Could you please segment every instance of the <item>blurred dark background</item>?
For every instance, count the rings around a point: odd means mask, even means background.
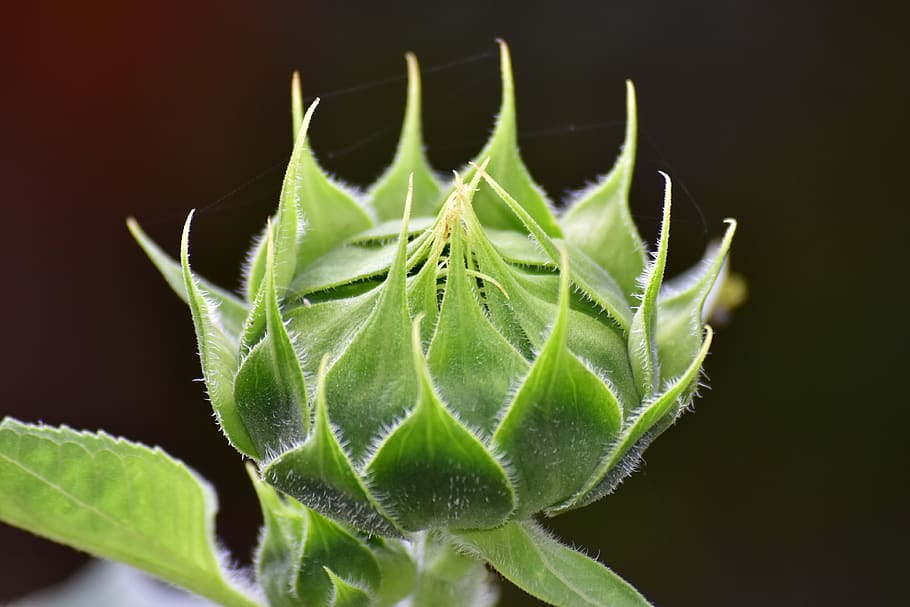
[[[661,606],[910,605],[906,583],[908,495],[905,379],[899,376],[908,361],[906,310],[908,45],[906,4],[757,1],[518,3],[223,2],[10,2],[0,9],[2,265],[4,340],[0,378],[0,415],[109,432],[162,446],[212,480],[220,495],[219,533],[240,563],[248,562],[260,518],[240,460],[219,435],[203,393],[189,314],[128,236],[123,219],[132,214],[173,254],[187,210],[201,208],[194,224],[194,267],[220,284],[235,286],[244,250],[275,205],[290,144],[289,77],[299,68],[306,96],[323,96],[311,135],[324,166],[350,183],[367,184],[390,162],[403,109],[405,50],[415,50],[424,68],[425,130],[430,160],[440,172],[457,168],[481,149],[500,99],[495,36],[510,42],[515,69],[522,152],[537,180],[556,198],[609,169],[621,145],[625,77],[639,87],[641,133],[633,209],[644,236],[654,240],[665,169],[675,179],[672,270],[692,264],[728,215],[740,219],[732,263],[749,280],[750,298],[718,335],[707,365],[712,390],[647,452],[645,467],[601,503],[550,522],[558,533],[600,557]],[[83,563],[83,555],[0,525],[0,602],[63,579]],[[532,605],[532,600],[507,589],[502,605]]]

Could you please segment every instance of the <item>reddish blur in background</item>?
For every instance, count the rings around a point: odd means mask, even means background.
[[[123,222],[131,214],[173,254],[188,209],[199,208],[193,231],[194,267],[217,282],[235,287],[244,250],[275,205],[290,142],[288,85],[292,69],[301,70],[305,96],[322,96],[311,139],[325,167],[349,182],[366,185],[391,160],[404,101],[404,51],[415,50],[425,71],[425,128],[429,157],[440,172],[459,167],[480,149],[497,110],[499,91],[495,36],[506,38],[513,50],[522,152],[534,175],[555,198],[608,170],[621,143],[625,77],[638,85],[642,137],[632,207],[644,235],[653,241],[662,197],[661,169],[675,177],[672,270],[691,264],[728,215],[740,219],[732,264],[749,279],[750,300],[718,334],[707,366],[712,388],[647,454],[647,464],[610,498],[550,523],[560,535],[598,555],[660,605],[891,605],[905,602],[908,402],[897,373],[907,363],[906,262],[908,108],[906,10],[816,1],[516,3],[391,3],[222,2],[11,2],[0,9],[2,158],[0,169],[3,346],[0,370],[0,415],[110,432],[164,447],[212,481],[220,494],[219,534],[240,563],[248,563],[260,517],[240,459],[218,433],[204,397],[189,314],[132,242]],[[85,560],[84,555],[0,525],[0,603],[65,578]],[[502,605],[532,605],[532,601],[507,590]]]

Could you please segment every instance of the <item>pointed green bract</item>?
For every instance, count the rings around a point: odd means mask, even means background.
[[[332,299],[322,302],[302,305],[287,311],[288,327],[291,332],[305,337],[298,344],[302,352],[302,364],[306,374],[316,374],[320,359],[329,353],[331,362],[339,358],[355,337],[359,328],[365,325],[373,312],[382,293],[382,289],[374,288],[342,299]]]
[[[181,260],[185,289],[188,297],[194,325],[204,378],[215,414],[224,434],[236,449],[249,457],[258,458],[259,454],[249,433],[237,411],[233,393],[233,381],[238,365],[237,343],[227,334],[220,323],[213,304],[200,289],[189,265],[189,233],[193,214],[191,211],[184,226],[181,242]]]
[[[265,519],[265,532],[258,551],[257,568],[261,575],[269,576],[265,579],[266,590],[273,589],[277,596],[277,605],[328,605],[332,592],[332,581],[325,571],[326,566],[350,580],[356,580],[371,591],[380,587],[381,573],[378,562],[368,546],[349,529],[322,516],[314,511],[290,501],[284,501],[269,487],[259,481],[251,470],[251,474]],[[289,585],[281,590],[283,584]]]
[[[558,277],[554,274],[538,274],[522,272],[506,263],[492,242],[483,237],[484,232],[472,214],[466,216],[473,250],[483,274],[495,276],[502,282],[502,290],[487,288],[485,296],[491,321],[513,346],[529,359],[535,356],[533,351],[541,348],[553,319],[557,314]],[[571,352],[595,367],[615,387],[621,402],[630,403],[637,402],[638,396],[631,374],[625,342],[619,323],[613,322],[618,318],[631,325],[631,312],[623,300],[612,298],[614,314],[608,313],[598,299],[592,298],[587,293],[616,287],[598,276],[598,268],[581,253],[571,258],[566,270],[584,295],[596,304],[598,312],[594,315],[573,309],[568,310],[568,345]],[[556,267],[561,266],[559,244],[544,233],[540,228],[494,180],[482,170],[478,171],[524,223]],[[573,262],[581,261],[581,269],[576,271]]]
[[[343,526],[309,509],[304,509],[303,514],[306,520],[301,560],[296,580],[296,594],[302,601],[304,605],[328,605],[332,590],[332,583],[325,571],[326,566],[346,580],[355,580],[371,591],[379,587],[381,580],[381,573],[378,562],[366,544]]]
[[[543,343],[543,332],[554,315],[548,313],[548,306],[544,305],[530,294],[517,276],[517,272],[508,265],[485,235],[476,219],[467,214],[468,232],[472,247],[473,258],[476,260],[478,271],[487,276],[496,276],[496,283],[485,281],[483,285],[483,298],[491,322],[507,341],[528,360],[534,360],[534,350]]]
[[[304,215],[300,189],[304,181],[308,182],[316,180],[306,172],[308,152],[306,145],[306,136],[313,113],[318,105],[317,99],[307,110],[302,122],[287,171],[284,178],[274,228],[267,231],[266,240],[268,244],[266,251],[268,268],[266,272],[271,272],[274,284],[283,299],[297,271],[297,260],[301,238],[308,227],[306,224],[308,220]]]
[[[617,325],[622,332],[627,332],[631,326],[633,313],[614,278],[589,257],[585,253],[570,242],[563,241],[568,254],[572,271],[571,277],[574,284],[580,291],[600,308],[607,317],[603,321],[611,321]]]
[[[349,582],[336,575],[330,568],[324,567],[325,573],[329,576],[332,586],[331,599],[329,603],[331,607],[369,607],[374,604],[369,593],[364,589],[359,586]]]
[[[657,251],[654,259],[641,276],[641,285],[640,304],[635,312],[629,337],[629,351],[632,368],[642,399],[648,399],[658,390],[661,378],[656,336],[658,307],[657,302],[666,264],[670,223],[671,195],[671,184],[668,176],[664,174],[666,185],[663,215]]]
[[[411,356],[410,323],[406,290],[407,254],[407,220],[410,208],[410,189],[396,257],[369,317],[328,372],[326,383],[327,398],[331,408],[331,421],[339,426],[355,462],[364,457],[372,442],[384,427],[392,423],[413,402],[416,391]]]
[[[260,234],[255,237],[252,245],[246,255],[242,271],[242,291],[248,303],[253,303],[260,289],[265,270],[267,251],[266,245],[269,238],[274,238],[272,220],[270,220]]]
[[[277,493],[259,479],[254,467],[248,463],[247,469],[259,501],[263,517],[263,525],[255,555],[256,577],[267,599],[270,607],[298,607],[299,603],[291,591],[294,587],[302,553],[301,543],[304,532],[304,519],[295,511],[287,507]]]
[[[646,267],[646,255],[643,243],[631,215],[628,202],[636,151],[637,129],[637,116],[635,94],[633,84],[627,80],[627,119],[625,139],[621,153],[610,173],[594,186],[581,193],[561,217],[560,221],[566,240],[581,249],[616,280],[623,292],[630,295],[636,292],[636,281]]]
[[[441,193],[441,188],[432,171],[425,156],[421,131],[421,119],[420,115],[421,95],[420,77],[416,57],[409,52],[406,56],[408,72],[408,86],[406,110],[397,151],[391,166],[386,172],[370,189],[368,195],[373,210],[380,221],[397,220],[402,217],[405,199],[408,189],[409,179],[413,180],[412,214],[418,217],[432,215]]]
[[[103,558],[122,561],[228,607],[256,607],[260,603],[229,581],[220,564],[213,531],[216,502],[212,489],[185,466],[162,451],[106,435],[77,432],[70,429],[27,425],[6,417],[0,424],[0,517],[2,521]]]
[[[313,431],[304,443],[289,450],[265,466],[262,474],[268,483],[324,514],[337,519],[350,521],[358,528],[386,535],[396,535],[400,532],[383,511],[359,477],[329,422],[325,391],[325,371],[327,360],[326,356],[321,364],[318,380],[315,417]]]
[[[551,206],[540,187],[533,181],[520,156],[518,148],[514,85],[510,55],[507,45],[500,40],[502,86],[502,102],[494,131],[488,143],[475,159],[477,164],[489,158],[490,174],[505,187],[547,234],[556,237],[561,236],[562,232],[551,210]],[[486,227],[523,231],[522,224],[494,193],[481,190],[475,196],[474,202],[475,212]],[[462,178],[467,181],[473,178],[476,168],[469,168]]]
[[[645,448],[664,430],[672,423],[692,397],[693,387],[697,382],[704,360],[707,355],[713,336],[711,326],[706,326],[706,335],[699,351],[684,373],[667,386],[660,395],[643,403],[641,407],[631,413],[620,436],[611,447],[609,452],[591,476],[591,480],[578,494],[549,510],[548,514],[553,515],[589,504],[612,491],[622,479],[633,471]]]
[[[599,270],[594,264],[586,263],[583,256],[579,256],[579,261],[582,261],[581,272],[573,272],[572,277],[573,281],[587,294],[598,303],[608,315],[618,323],[624,330],[628,330],[631,313],[621,291],[609,275]],[[500,199],[519,219],[526,230],[532,235],[555,264],[559,264],[560,254],[556,244],[527,211],[489,174],[478,168],[484,179],[496,193]]]
[[[634,421],[630,429],[624,432],[622,443],[617,451],[620,452],[629,447],[647,431],[656,425],[659,420],[672,413],[674,418],[681,406],[681,399],[690,397],[689,388],[697,382],[703,361],[707,355],[713,336],[713,331],[710,326],[706,326],[706,334],[700,348],[684,373],[670,381],[656,398],[644,402],[640,410],[634,413]]]
[[[304,228],[294,223],[295,238],[298,231],[304,231],[298,245],[295,267],[297,272],[348,238],[371,227],[373,223],[366,211],[343,189],[331,181],[319,166],[309,146],[306,131],[309,122],[305,117],[292,154],[281,191],[278,230],[283,232],[276,237],[277,242],[289,242],[291,226],[289,221],[281,225],[284,214],[290,215],[293,208],[299,208]],[[284,282],[284,274],[290,266],[289,261],[275,279],[279,286],[289,284]],[[318,99],[307,110],[307,116],[311,116]],[[275,245],[281,257],[284,245]]]
[[[264,282],[261,282],[259,292],[252,300],[250,311],[244,323],[242,332],[240,336],[239,350],[241,359],[245,358],[249,353],[265,336],[267,332],[267,315],[266,311],[267,299],[267,290]]]
[[[234,384],[234,395],[237,411],[245,426],[258,453],[265,458],[273,457],[306,436],[306,394],[302,384],[302,375],[298,366],[296,370],[286,363],[293,362],[280,359],[275,337],[267,335],[248,353],[237,372]],[[281,377],[280,373],[285,373],[288,377]],[[295,374],[299,379],[292,379]]]
[[[503,467],[474,435],[447,410],[436,394],[420,346],[419,318],[413,328],[414,365],[418,376],[419,390],[416,405],[404,421],[385,438],[366,468],[366,472],[376,485],[384,488],[384,495],[392,505],[396,518],[405,529],[414,530],[438,527],[490,527],[504,522],[514,508],[515,498],[509,479]]]
[[[454,532],[454,538],[468,550],[484,558],[502,575],[533,596],[559,607],[651,607],[650,603],[627,582],[598,562],[558,542],[532,522],[513,522],[493,530]]]
[[[425,320],[421,325],[421,343],[430,342],[439,312],[438,281],[441,270],[439,265],[445,245],[444,241],[433,241],[428,248],[427,255],[421,268],[414,277],[409,280],[408,289],[408,307],[410,317],[415,318],[422,314]]]
[[[275,281],[276,252],[270,237],[268,244],[268,259],[265,277],[262,284],[262,293],[258,299],[263,309],[265,333],[241,362],[234,380],[234,397],[238,413],[259,453],[268,458],[273,457],[291,445],[298,443],[306,437],[309,424],[309,413],[305,380],[296,351],[284,325],[278,303]],[[261,307],[254,306],[254,314]]]
[[[467,242],[471,250],[467,258],[469,270],[474,270],[472,262],[476,264],[482,284],[481,295],[491,322],[507,341],[527,359],[533,359],[535,349],[543,343],[545,331],[554,315],[548,313],[551,306],[537,300],[528,290],[528,284],[520,279],[521,272],[506,261],[489,238],[484,227],[475,212],[473,201],[480,182],[486,175],[487,162],[476,166],[475,176],[466,188],[457,178],[455,195],[462,189],[461,220],[464,224]]]
[[[127,220],[128,228],[135,239],[175,293],[185,302],[189,303],[189,297],[186,289],[183,272],[180,262],[171,258],[143,232],[137,221],[131,218]],[[240,334],[248,311],[246,305],[233,294],[197,277],[197,282],[216,306],[221,320],[226,332],[235,338]]]
[[[637,403],[639,398],[629,361],[626,341],[618,327],[600,307],[592,308],[583,291],[570,294],[567,342],[568,350],[614,388],[622,403]],[[520,305],[516,296],[516,304],[512,306],[519,323],[530,337],[535,349],[539,350],[551,328],[553,320],[558,314],[559,275],[516,273],[516,283],[523,286],[516,292],[525,294],[531,300]],[[575,274],[572,267],[573,258],[569,257],[568,271],[570,276]]]
[[[564,257],[561,278],[559,310],[553,329],[495,432],[493,445],[508,456],[515,474],[520,498],[516,518],[524,518],[575,493],[586,481],[596,465],[596,454],[602,452],[620,430],[622,415],[618,400],[604,383],[568,351],[568,262]]]
[[[465,228],[461,214],[468,212],[471,198],[479,180],[479,175],[466,188],[456,172],[455,177],[456,185],[454,190],[450,193],[434,223],[425,232],[426,239],[409,259],[409,263],[422,260],[423,265],[414,278],[409,281],[408,290],[409,312],[412,319],[422,315],[424,320],[421,324],[421,343],[430,342],[434,335],[441,306],[440,294],[444,296],[445,289],[440,289],[440,280],[447,284],[447,267],[453,254],[450,249],[446,255],[452,233],[460,233]],[[470,254],[467,255],[466,263],[470,264]]]
[[[446,289],[436,327],[427,357],[428,364],[436,385],[450,408],[464,421],[490,435],[500,410],[505,406],[507,393],[512,387],[515,378],[523,376],[529,365],[495,328],[484,314],[475,294],[476,282],[472,285],[465,266],[465,237],[460,218],[457,218],[451,234]]]
[[[278,209],[274,217],[274,225],[268,225],[264,233],[259,236],[248,254],[245,275],[245,288],[248,299],[252,302],[259,291],[265,272],[267,252],[266,242],[272,241],[274,249],[274,280],[282,299],[286,296],[289,286],[297,272],[299,245],[308,225],[300,199],[302,181],[318,183],[321,173],[312,178],[306,175],[313,172],[308,160],[315,164],[307,147],[306,136],[313,114],[320,100],[315,100],[304,114],[299,88],[299,77],[295,71],[295,77],[292,81],[292,115],[295,122],[294,133],[295,144],[289,164],[284,177]]]
[[[728,229],[721,243],[708,249],[699,267],[694,271],[685,284],[676,284],[672,290],[664,289],[659,298],[656,337],[662,375],[671,379],[683,373],[701,346],[701,327],[704,321],[704,304],[716,282],[729,250],[736,227],[736,221],[728,220]]]

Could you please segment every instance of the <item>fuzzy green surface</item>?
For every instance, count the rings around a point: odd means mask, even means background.
[[[705,323],[705,303],[721,275],[736,226],[732,220],[722,241],[708,250],[702,262],[678,278],[666,278],[671,228],[671,184],[667,177],[660,236],[650,255],[630,215],[628,199],[636,149],[637,119],[634,89],[628,84],[626,140],[611,172],[558,210],[535,183],[518,153],[515,85],[507,46],[500,42],[503,91],[500,113],[487,146],[450,181],[441,181],[427,164],[421,136],[419,72],[415,58],[408,54],[408,99],[398,149],[391,167],[360,196],[323,172],[306,137],[318,100],[305,109],[296,75],[291,95],[295,142],[276,211],[248,256],[242,300],[200,278],[189,264],[190,216],[183,231],[180,261],[171,260],[131,221],[130,229],[171,286],[190,305],[209,397],[223,432],[237,449],[256,462],[254,479],[266,522],[257,558],[259,579],[272,604],[384,605],[408,595],[413,604],[455,604],[486,585],[478,573],[484,560],[531,594],[558,605],[648,605],[641,595],[602,565],[556,542],[529,521],[539,513],[553,515],[586,505],[608,493],[633,469],[645,449],[693,400],[714,332]],[[421,554],[421,546],[440,556],[437,575]]]
[[[623,149],[611,172],[557,213],[526,170],[517,148],[515,90],[508,48],[501,43],[502,107],[487,147],[448,184],[437,180],[422,153],[419,76],[415,58],[408,56],[409,89],[400,143],[391,168],[358,199],[321,170],[306,137],[318,100],[304,110],[300,91],[294,88],[295,143],[275,214],[249,257],[244,304],[199,278],[189,264],[187,221],[179,267],[169,263],[134,223],[131,228],[168,281],[190,303],[210,398],[224,433],[237,449],[259,462],[263,480],[314,509],[369,531],[392,535],[426,529],[491,528],[544,511],[551,514],[585,504],[611,491],[653,439],[668,426],[693,398],[707,344],[703,304],[721,271],[735,225],[699,266],[664,288],[671,222],[671,187],[667,178],[662,228],[651,262],[627,206],[638,132],[634,89],[628,85],[628,124]]]

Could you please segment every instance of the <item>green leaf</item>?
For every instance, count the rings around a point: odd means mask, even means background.
[[[399,535],[400,531],[390,520],[358,476],[348,455],[330,425],[325,393],[325,380],[327,357],[324,357],[319,370],[316,398],[316,410],[313,431],[304,443],[286,452],[263,467],[263,476],[268,483],[312,508],[330,517],[348,521],[360,529],[385,535]]]
[[[134,238],[158,270],[175,293],[185,302],[189,303],[186,287],[180,262],[171,258],[155,243],[144,232],[134,218],[128,218],[127,226]],[[248,310],[247,305],[230,292],[222,289],[203,279],[197,278],[197,282],[216,306],[222,323],[226,331],[235,338],[240,335]]]
[[[649,607],[650,603],[636,590],[613,572],[598,562],[560,543],[531,521],[510,523],[497,529],[481,531],[459,531],[454,533],[456,540],[469,550],[484,558],[501,574],[529,594],[558,607]]]
[[[351,196],[329,178],[319,166],[310,148],[306,134],[309,121],[305,118],[297,139],[285,177],[280,198],[279,225],[275,228],[287,233],[276,237],[276,248],[281,259],[284,243],[290,244],[291,221],[282,226],[282,209],[291,214],[290,209],[299,208],[306,226],[297,248],[296,273],[307,267],[310,263],[350,237],[371,227],[373,223],[366,211]],[[283,281],[286,267],[276,277],[276,282],[279,286],[289,284]],[[311,116],[318,99],[307,110],[307,116]],[[297,242],[298,224],[293,224],[295,244]]]
[[[708,248],[701,263],[680,279],[664,284],[658,301],[657,334],[658,353],[662,375],[668,377],[675,377],[684,372],[701,346],[701,331],[704,320],[704,304],[716,282],[728,253],[736,227],[735,220],[728,220],[728,229],[721,243]]]
[[[631,215],[628,202],[636,151],[637,127],[637,116],[635,94],[633,84],[627,80],[627,121],[625,139],[622,151],[610,173],[594,186],[583,191],[569,206],[559,221],[567,241],[579,247],[617,281],[623,293],[631,294],[636,291],[636,280],[644,271],[646,264],[645,248]]]
[[[70,429],[32,426],[7,418],[0,425],[0,520],[97,556],[122,561],[226,606],[252,607],[260,604],[228,580],[219,561],[213,532],[216,501],[211,488],[180,462],[157,450],[106,435],[77,432]]]
[[[216,306],[200,288],[189,264],[189,232],[193,215],[191,211],[184,226],[181,244],[181,260],[185,287],[188,297],[196,334],[203,374],[215,414],[221,428],[232,445],[240,452],[254,459],[261,457],[237,411],[233,391],[233,381],[238,365],[238,346],[223,328],[216,313]]]
[[[502,464],[493,457],[480,440],[448,411],[436,394],[421,348],[419,318],[412,324],[413,362],[418,379],[419,388],[416,406],[407,416],[380,444],[374,456],[364,468],[375,486],[381,490],[395,512],[396,521],[406,530],[419,530],[434,527],[490,527],[504,522],[515,506],[515,497],[510,480]]]
[[[369,593],[364,589],[359,586],[349,582],[336,575],[330,568],[324,566],[324,571],[330,578],[332,585],[331,601],[330,603],[331,607],[369,607],[374,604]]]
[[[489,141],[475,159],[477,165],[489,159],[489,172],[520,204],[548,235],[557,237],[563,234],[551,210],[551,205],[538,185],[534,183],[520,156],[518,148],[514,84],[509,50],[505,42],[499,40],[501,56],[502,102],[496,125]],[[475,196],[473,204],[477,215],[485,227],[523,231],[522,224],[494,193],[487,190],[480,190]],[[463,180],[468,181],[473,178],[477,168],[470,168],[463,174]]]
[[[259,453],[268,459],[281,452],[289,445],[298,443],[306,437],[309,424],[309,413],[305,380],[295,348],[285,328],[278,302],[275,278],[276,252],[270,237],[268,243],[268,260],[260,298],[265,316],[265,334],[241,362],[234,381],[234,396],[237,410]]]
[[[640,295],[640,304],[635,312],[628,340],[628,348],[633,371],[642,399],[648,399],[659,389],[661,378],[657,345],[656,331],[658,306],[657,302],[666,265],[670,225],[671,195],[671,182],[667,175],[663,174],[666,184],[663,215],[657,251],[653,262],[649,264],[639,281],[643,290]]]
[[[421,98],[420,78],[416,57],[411,53],[407,53],[408,85],[406,110],[399,143],[395,158],[386,173],[369,189],[368,197],[379,221],[396,220],[402,218],[405,198],[408,190],[409,179],[413,179],[413,194],[411,213],[414,217],[432,216],[441,194],[441,187],[433,174],[425,155],[422,141],[420,112]]]
[[[622,421],[622,410],[617,398],[606,385],[568,350],[569,291],[568,262],[564,256],[560,284],[558,314],[550,334],[508,408],[493,437],[493,445],[511,461],[519,492],[519,505],[515,517],[522,518],[533,514],[576,493],[588,479],[607,447],[619,432]]]
[[[383,428],[394,422],[414,400],[416,385],[411,359],[410,322],[406,289],[407,265],[407,223],[410,207],[410,194],[405,207],[405,217],[395,259],[385,280],[381,286],[375,305],[365,323],[356,329],[353,339],[331,366],[326,377],[327,399],[330,404],[332,422],[338,425],[355,462],[359,462],[365,455],[372,442]]]
[[[529,366],[523,357],[493,326],[481,307],[476,295],[476,283],[468,277],[466,265],[464,235],[458,218],[451,231],[446,288],[427,358],[428,365],[440,393],[450,409],[463,421],[488,435],[492,433],[501,407],[507,402],[507,396],[515,378],[524,376]]]

